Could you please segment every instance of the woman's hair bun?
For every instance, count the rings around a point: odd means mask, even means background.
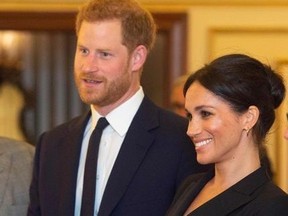
[[[271,88],[271,96],[273,100],[274,108],[275,108],[279,107],[285,96],[285,89],[284,82],[282,76],[275,72],[275,70],[274,72],[270,66],[265,65],[265,70],[267,77],[269,83]]]

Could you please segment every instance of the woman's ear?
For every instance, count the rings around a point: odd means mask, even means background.
[[[132,53],[131,58],[132,67],[132,71],[136,71],[140,70],[143,66],[146,60],[148,51],[146,47],[142,45],[140,45],[136,47]]]
[[[255,124],[257,123],[259,116],[260,113],[258,108],[256,106],[252,105],[253,106],[250,106],[244,115],[243,128],[243,129],[247,131],[247,134],[249,130],[254,127]]]

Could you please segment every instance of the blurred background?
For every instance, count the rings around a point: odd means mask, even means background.
[[[0,0],[0,135],[27,141],[35,145],[39,136],[42,132],[66,121],[86,111],[89,107],[81,103],[74,85],[73,76],[73,70],[74,52],[76,41],[74,30],[75,14],[84,0]],[[138,0],[153,14],[158,26],[158,32],[156,46],[149,57],[143,73],[142,84],[145,91],[155,103],[170,110],[171,103],[169,99],[173,83],[179,76],[191,73],[218,56],[230,53],[242,53],[250,55],[272,66],[288,81],[288,0],[283,0]],[[287,98],[277,112],[277,119],[267,140],[267,148],[274,173],[274,181],[288,193],[288,144],[283,137],[284,130],[287,125],[286,113],[288,112],[288,102]]]

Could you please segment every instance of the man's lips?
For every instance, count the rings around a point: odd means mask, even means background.
[[[103,81],[99,79],[84,78],[82,80],[85,82],[83,83],[90,84],[98,84],[103,83]]]

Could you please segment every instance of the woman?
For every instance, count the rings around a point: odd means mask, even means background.
[[[257,60],[248,56],[240,54],[232,54],[218,58],[210,64],[205,66],[189,77],[184,86],[185,106],[190,121],[187,132],[195,146],[198,162],[202,164],[215,164],[214,169],[206,174],[190,176],[180,187],[170,208],[167,215],[172,216],[178,216],[187,215],[191,216],[228,215],[240,215],[247,216],[252,215],[279,216],[288,214],[288,195],[273,183],[268,176],[265,168],[261,166],[259,153],[263,145],[265,137],[275,119],[275,109],[280,105],[285,95],[285,88],[281,77],[274,72],[270,67],[263,64]]]

